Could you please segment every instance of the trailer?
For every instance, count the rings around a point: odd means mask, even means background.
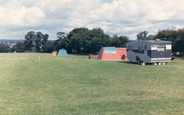
[[[163,64],[163,65],[171,61],[171,56],[172,48],[171,43],[170,41],[150,40],[148,41],[136,41],[128,42],[126,45],[127,55],[127,59],[130,61],[136,62],[140,65],[141,64],[150,63],[159,64],[159,65]]]

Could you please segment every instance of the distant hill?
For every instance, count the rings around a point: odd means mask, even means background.
[[[12,46],[19,42],[24,42],[24,40],[15,40],[7,39],[9,40],[5,39],[0,39],[0,43],[2,43],[6,44],[10,46]]]
[[[9,40],[5,39],[0,39],[0,43],[2,43],[6,44],[10,46],[12,46],[19,42],[24,42],[26,40],[21,39],[23,40],[15,40],[7,39]],[[47,40],[50,41],[56,41],[54,40]]]

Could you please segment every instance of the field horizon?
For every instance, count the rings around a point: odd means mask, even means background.
[[[70,115],[75,114],[86,115],[130,115],[135,114],[139,115],[146,114],[184,114],[184,77],[183,79],[184,71],[184,61],[178,58],[165,65],[158,66],[152,65],[141,66],[133,63],[129,63],[127,60],[115,61],[109,61],[89,60],[87,55],[70,55],[67,57],[52,56],[52,54],[46,53],[0,53],[0,69],[1,73],[0,78],[0,108],[1,114],[13,114],[17,115],[34,114],[54,114],[58,115],[61,114]]]

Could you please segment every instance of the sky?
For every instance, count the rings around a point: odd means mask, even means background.
[[[184,28],[184,7],[183,9],[184,0],[0,0],[0,39],[24,39],[25,35],[30,31],[41,32],[45,34],[49,34],[49,40],[57,40],[56,32],[63,32],[68,33],[75,28],[85,27],[86,28],[91,29],[100,27],[106,34],[111,35],[118,35],[127,36],[131,40],[135,40],[137,34],[144,31],[148,31],[152,35],[157,34],[159,30],[162,30],[175,27],[175,29],[179,29]]]

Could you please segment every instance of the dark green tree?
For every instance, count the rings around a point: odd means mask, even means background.
[[[92,39],[91,44],[88,50],[91,54],[92,53],[97,54],[95,53],[99,52],[99,50],[103,47],[109,46],[110,44],[110,36],[104,33],[104,31],[100,28],[95,28],[91,31],[91,35]]]
[[[66,49],[67,48],[69,43],[68,42],[67,35],[66,37],[67,34],[63,32],[58,32],[57,34],[57,38],[58,38],[54,43],[54,50],[58,51],[58,50],[62,48]]]
[[[86,44],[86,40],[90,39],[88,35],[88,29],[86,28],[76,28],[74,29],[70,32],[69,33],[67,36],[67,38],[69,42],[69,43],[67,47],[67,51],[69,52],[78,53],[82,53],[83,49],[84,51],[84,47]]]
[[[61,39],[65,38],[67,35],[67,33],[63,32],[58,32],[57,35],[58,38]]]
[[[176,41],[173,45],[173,52],[176,54],[178,51],[180,56],[183,55],[184,55],[184,40],[180,40]]]
[[[148,32],[146,31],[142,31],[144,32],[139,32],[141,33],[137,34],[137,40],[140,41],[145,40],[147,38]]]
[[[34,39],[35,44],[35,48],[37,52],[43,51],[42,47],[44,46],[48,39],[49,35],[47,34],[43,34],[40,32],[36,32],[35,37],[35,41]]]
[[[172,43],[172,50],[175,55],[178,51],[180,55],[183,55],[184,53],[184,29],[180,29],[176,30],[172,29],[167,29],[165,30],[159,30],[156,36],[155,35],[155,39],[159,39],[167,41],[171,41]]]
[[[58,41],[57,39],[55,43],[56,49],[57,50],[64,48],[66,49],[68,53],[97,53],[100,49],[100,48],[104,46],[108,46],[110,40],[110,36],[106,34],[104,34],[103,30],[100,28],[95,28],[91,30],[90,30],[86,28],[76,28],[69,32],[69,34],[64,34],[66,33],[62,32],[57,33]]]
[[[178,39],[176,39],[178,35],[177,36],[177,31],[168,29],[166,30],[159,30],[157,36],[156,34],[155,39],[159,39],[167,41],[171,41],[173,44],[176,40]]]
[[[32,31],[28,32],[25,36],[25,40],[24,42],[26,49],[26,50],[31,51],[36,51],[39,52],[44,50],[42,48],[47,41],[49,37],[49,35],[48,34],[44,34],[40,32],[37,32]]]
[[[154,35],[148,35],[148,37],[145,40],[154,40],[155,37]],[[144,39],[143,39],[144,40]]]
[[[20,52],[24,52],[26,49],[25,44],[21,42],[17,42],[19,43],[15,43],[17,44],[12,47],[12,51]]]
[[[35,44],[34,42],[35,38],[35,32],[33,31],[28,32],[25,36],[25,40],[24,42],[26,49],[26,50],[31,51],[32,51],[33,48]]]
[[[47,41],[43,47],[42,46],[43,52],[50,53],[53,51],[54,51],[54,42],[52,41]]]
[[[5,53],[10,51],[10,47],[8,45],[1,43],[0,44],[0,53]]]
[[[114,35],[111,39],[110,45],[112,46],[119,47],[126,47],[126,43],[129,41],[127,37],[125,36],[120,36]]]
[[[184,29],[179,29],[175,32],[177,33],[177,37],[174,39],[173,44],[173,52],[176,52],[174,53],[179,52],[180,55],[184,55]]]

